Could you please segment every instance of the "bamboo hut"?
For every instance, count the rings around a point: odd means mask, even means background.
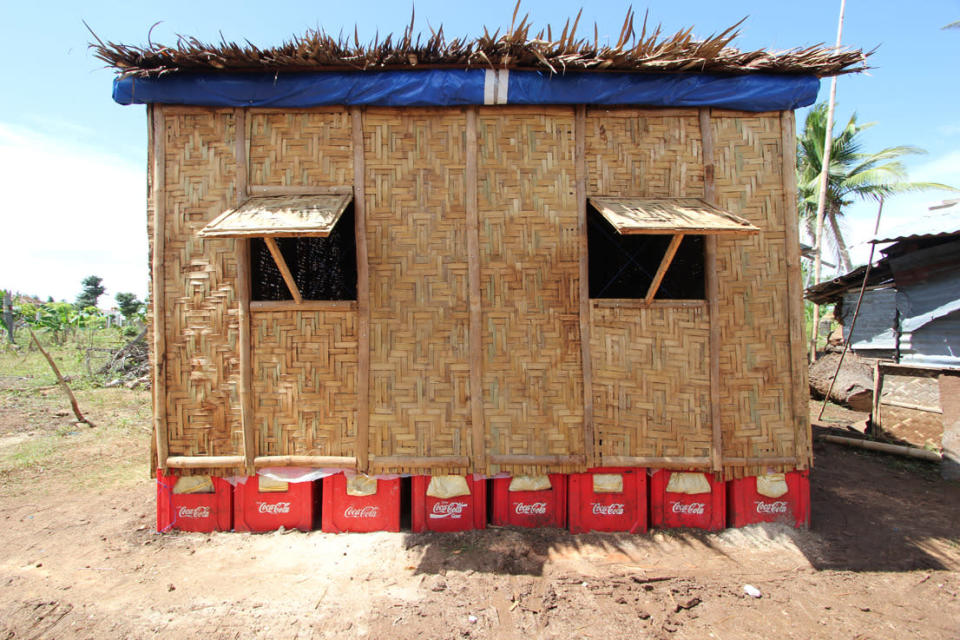
[[[354,469],[370,473],[568,473],[599,466],[700,469],[731,478],[773,470],[807,469],[811,462],[795,188],[795,109],[815,101],[820,77],[864,69],[865,54],[817,47],[778,53],[732,49],[733,30],[699,41],[685,31],[672,36],[634,27],[631,13],[615,46],[575,37],[576,27],[533,35],[526,18],[505,34],[447,41],[441,30],[422,42],[411,33],[365,45],[313,32],[272,49],[183,39],[174,46],[133,47],[97,41],[95,53],[118,71],[113,97],[122,104],[146,104],[149,123],[149,218],[156,465],[189,474],[248,475],[262,467],[293,466]]]

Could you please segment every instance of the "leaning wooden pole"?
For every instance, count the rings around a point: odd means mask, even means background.
[[[837,85],[837,76],[832,76],[830,96],[828,107],[824,146],[819,186],[816,226],[814,274],[814,286],[820,282],[821,273],[822,237],[832,144],[832,131]],[[816,361],[816,349],[819,332],[818,328],[819,318],[819,304],[815,303],[813,311],[813,325],[811,333],[810,356],[810,362]],[[841,0],[840,13],[837,33],[836,48],[841,47],[842,32],[845,7],[845,0]]]
[[[47,360],[57,379],[58,383],[68,397],[72,407],[75,416],[78,422],[84,423],[91,427],[96,426],[81,413],[77,399],[63,377],[52,357],[43,348],[40,344],[33,331],[28,327],[32,340],[41,353]]]

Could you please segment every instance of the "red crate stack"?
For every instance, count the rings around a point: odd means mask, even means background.
[[[658,528],[696,528],[714,531],[725,528],[725,482],[712,479],[712,475],[700,472],[683,472],[664,470],[659,470],[650,477],[650,526]],[[688,473],[692,479],[702,483],[705,490],[703,493],[687,493],[668,490],[671,477],[679,473]],[[702,476],[702,480],[695,477]]]
[[[412,531],[417,532],[428,531],[451,532],[486,528],[486,480],[481,476],[474,473],[465,477],[469,494],[443,498],[427,495],[431,480],[431,476],[413,476],[412,481]]]
[[[537,527],[562,527],[566,525],[567,500],[566,489],[566,476],[562,474],[549,474],[550,488],[536,491],[510,491],[512,478],[496,478],[493,483],[493,505],[492,524],[500,526]]]
[[[209,532],[214,531],[229,531],[232,527],[232,488],[224,479],[214,477],[209,478],[213,492],[191,493],[175,493],[176,484],[181,479],[176,473],[164,474],[162,470],[157,469],[157,531],[164,532],[173,529],[184,531]]]
[[[762,477],[751,476],[730,481],[728,490],[729,520],[730,526],[739,527],[762,522],[782,522],[797,527],[808,527],[810,520],[810,498],[809,475],[808,471],[794,471],[788,473]]]
[[[647,475],[645,469],[631,468],[595,468],[583,473],[569,475],[569,528],[572,533],[582,533],[590,531],[644,533],[647,529]],[[610,480],[619,477],[619,486],[611,490],[596,490],[594,476],[612,476]]]
[[[311,530],[313,522],[313,507],[314,483],[309,481],[286,483],[260,479],[264,476],[252,476],[244,483],[238,483],[235,488],[234,503],[234,526],[237,531],[263,532],[277,530],[282,526],[287,529]]]
[[[373,495],[357,496],[348,494],[347,489],[348,479],[342,472],[324,478],[321,510],[322,530],[329,533],[386,531],[398,532],[400,528],[400,479],[376,479],[376,491]]]

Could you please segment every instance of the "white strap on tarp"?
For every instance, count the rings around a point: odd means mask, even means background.
[[[484,105],[507,104],[508,99],[509,77],[509,70],[504,69],[500,70],[487,69],[485,73],[484,84]]]

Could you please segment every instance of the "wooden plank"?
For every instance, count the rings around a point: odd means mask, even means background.
[[[783,168],[784,210],[786,242],[787,283],[791,382],[794,417],[798,430],[795,451],[798,469],[805,469],[812,464],[812,427],[809,420],[808,405],[809,390],[805,350],[805,323],[797,210],[795,119],[793,111],[782,111],[781,116],[781,148]]]
[[[469,331],[470,351],[469,357],[472,442],[472,469],[476,472],[486,472],[485,454],[486,450],[485,425],[483,417],[482,360],[482,321],[479,246],[478,188],[477,108],[473,107],[466,111],[466,157],[465,178],[466,188],[465,201],[467,234],[468,273],[470,327]]]
[[[880,400],[882,388],[883,371],[881,369],[879,360],[874,364],[873,379],[873,406],[870,418],[871,427],[874,433],[878,433],[881,427],[880,408]]]
[[[586,105],[577,105],[575,113],[575,151],[576,193],[578,213],[579,257],[579,322],[582,366],[583,398],[584,413],[583,422],[584,454],[588,466],[593,466],[595,458],[595,442],[593,417],[592,360],[590,347],[591,335],[590,318],[588,234],[587,209],[585,140],[586,132]]]
[[[246,459],[242,456],[173,456],[166,459],[166,467],[172,468],[189,469],[224,468],[243,468]]]
[[[254,466],[258,468],[273,467],[302,467],[325,468],[355,468],[357,458],[349,456],[318,456],[296,455],[282,455],[280,456],[257,456],[254,461]]]
[[[677,251],[684,236],[681,232],[672,236],[671,240],[645,297],[644,302],[649,305],[653,300]]]
[[[349,185],[339,186],[296,186],[274,185],[250,185],[248,188],[248,195],[253,196],[305,195],[350,195],[354,194],[354,186]]]
[[[297,305],[302,304],[303,300],[295,281],[283,256],[274,238],[270,237],[264,237],[263,239],[280,271],[283,278]]]
[[[354,179],[354,199],[357,270],[357,292],[358,314],[357,417],[356,455],[358,471],[366,471],[368,467],[369,409],[370,330],[369,268],[365,211],[365,179],[363,114],[359,107],[351,107]]]
[[[470,458],[466,456],[375,456],[370,459],[370,465],[373,467],[389,467],[391,468],[402,467],[410,468],[415,467],[467,467],[470,463]]]
[[[152,283],[151,300],[153,319],[153,388],[154,420],[158,465],[164,472],[167,468],[168,450],[168,436],[166,410],[166,372],[165,309],[164,246],[166,217],[165,208],[165,140],[164,107],[160,105],[151,105],[153,137],[153,177],[152,181],[154,204],[153,239],[151,266]]]
[[[657,118],[674,117],[696,117],[698,113],[698,109],[694,107],[686,108],[673,108],[647,107],[631,105],[612,105],[610,106],[592,106],[587,109],[587,113],[591,115],[596,114],[607,117],[615,117],[634,118],[638,117],[638,113],[642,116],[649,116]]]
[[[238,342],[240,381],[238,392],[241,408],[242,440],[246,474],[249,476],[255,473],[253,462],[256,455],[252,376],[250,307],[252,290],[251,277],[250,248],[248,239],[235,239],[238,256],[237,270],[238,330]],[[237,206],[246,199],[247,167],[247,151],[245,113],[243,109],[234,109],[236,137],[235,155],[236,165],[236,191],[235,198]]]
[[[682,457],[647,457],[625,456],[603,456],[602,462],[603,466],[612,467],[642,467],[679,469],[698,468],[709,468],[712,464],[712,457],[708,456]]]
[[[585,463],[585,456],[581,455],[521,455],[490,455],[488,458],[491,464],[504,465],[580,465]]]
[[[356,301],[348,300],[313,301],[305,301],[298,303],[291,301],[284,300],[282,301],[250,301],[250,312],[259,313],[275,312],[298,311],[356,311],[358,306]]]
[[[720,341],[719,306],[717,274],[717,237],[712,235],[705,238],[705,277],[707,305],[709,310],[710,380],[710,410],[712,429],[712,470],[721,471],[723,464],[723,452],[720,401],[720,365],[719,361]],[[704,199],[712,206],[716,201],[716,188],[714,176],[714,143],[711,125],[710,108],[699,109],[699,120],[702,144],[704,171]]]
[[[796,456],[789,456],[787,457],[757,457],[735,458],[728,457],[724,458],[724,465],[728,467],[745,466],[763,466],[792,465],[796,463]]]

